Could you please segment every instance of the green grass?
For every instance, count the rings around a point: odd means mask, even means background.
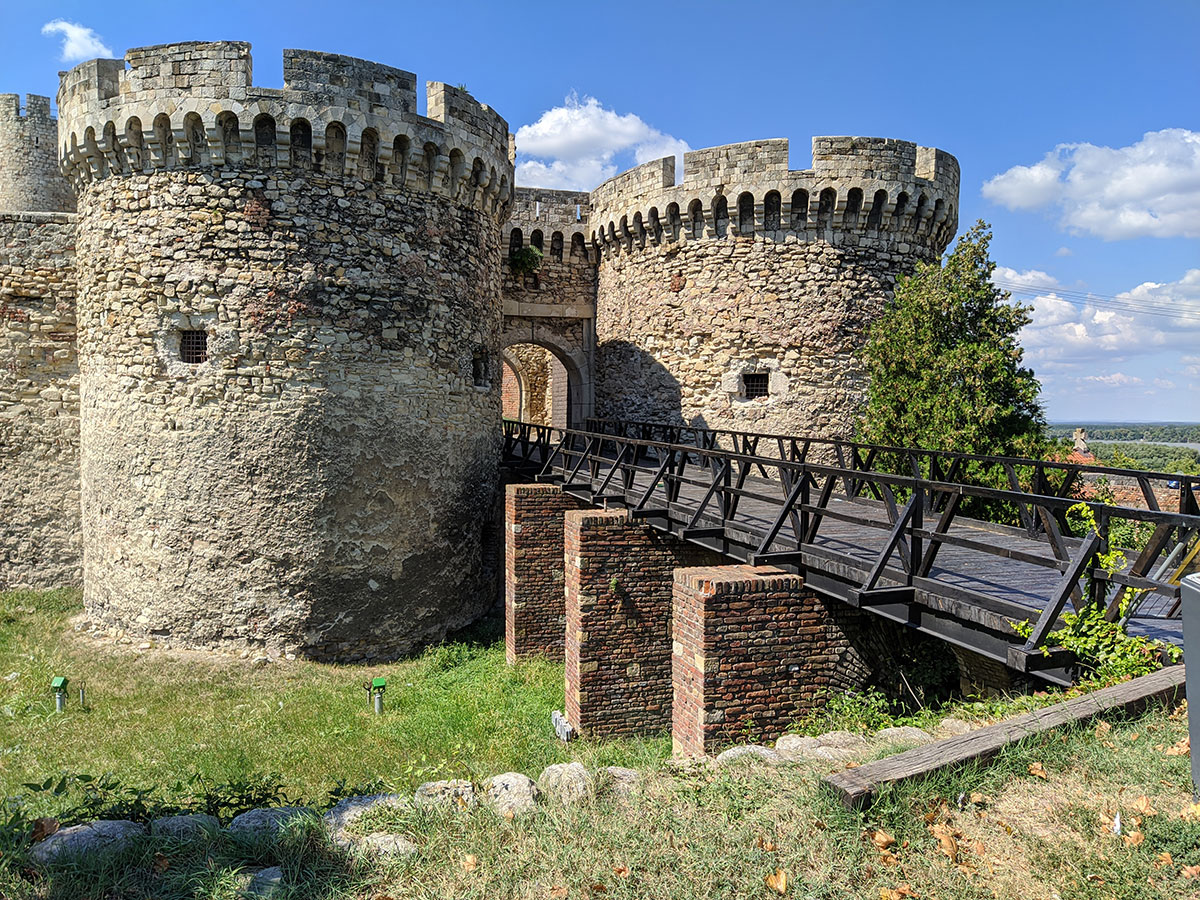
[[[431,648],[413,660],[375,666],[344,666],[285,660],[257,669],[248,661],[222,655],[151,650],[140,654],[129,645],[104,644],[72,630],[67,619],[80,609],[76,591],[0,593],[0,680],[0,704],[0,796],[21,792],[21,785],[65,773],[114,774],[127,786],[158,786],[165,799],[182,794],[171,786],[196,775],[208,783],[233,782],[258,773],[279,772],[290,796],[320,799],[339,782],[354,785],[380,782],[398,790],[443,777],[483,778],[513,769],[536,776],[546,764],[577,759],[590,766],[650,764],[670,754],[669,738],[564,745],[553,737],[549,714],[563,703],[563,666],[537,660],[510,667],[505,664],[503,642],[485,627],[462,640]],[[362,682],[376,675],[387,676],[386,714],[376,718],[368,708]],[[71,679],[67,711],[56,715],[49,682],[58,673]],[[89,710],[80,710],[75,687],[86,681]]]

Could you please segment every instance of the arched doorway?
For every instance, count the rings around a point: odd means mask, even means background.
[[[567,427],[570,422],[571,386],[567,368],[554,352],[535,343],[515,343],[505,348],[502,357],[502,409],[505,418],[558,427]]]

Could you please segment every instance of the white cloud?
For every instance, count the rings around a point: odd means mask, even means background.
[[[992,281],[1003,289],[1019,291],[1023,290],[1034,291],[1052,289],[1060,286],[1058,279],[1040,270],[1033,269],[1020,272],[1010,267],[997,265],[992,274]]]
[[[1081,380],[1085,382],[1096,383],[1111,386],[1127,386],[1140,385],[1144,383],[1142,379],[1135,376],[1131,376],[1121,372],[1110,373],[1112,374],[1085,376]]]
[[[1091,234],[1107,240],[1143,237],[1200,237],[1200,132],[1178,128],[1145,133],[1142,139],[1126,147],[1113,148],[1084,143],[1058,145],[1035,165],[1013,167],[989,179],[981,188],[984,197],[1012,210],[1058,208],[1060,224],[1071,232]]]
[[[62,35],[62,49],[60,60],[64,62],[77,62],[99,57],[106,58],[113,58],[114,54],[111,48],[102,42],[101,38],[93,29],[61,19],[55,19],[42,26],[42,35]]]
[[[594,96],[581,98],[573,94],[565,98],[563,105],[546,110],[535,123],[521,126],[516,133],[516,146],[520,159],[516,168],[516,182],[521,185],[582,190],[590,190],[619,172],[617,155],[630,155],[636,164],[671,155],[679,157],[690,148],[686,142],[653,128],[633,113],[621,114],[606,108]],[[677,159],[678,170],[682,169],[682,159]]]
[[[1060,246],[1054,253],[1054,257],[1068,257],[1073,255],[1073,251],[1068,247],[1064,246]]]

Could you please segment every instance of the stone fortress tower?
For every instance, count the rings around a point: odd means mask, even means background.
[[[602,256],[598,267],[596,409],[598,415],[756,431],[850,437],[866,387],[857,358],[867,327],[890,297],[897,275],[911,272],[917,261],[937,259],[956,231],[959,169],[953,156],[907,142],[874,138],[814,137],[812,170],[788,171],[788,141],[770,140],[716,147],[685,154],[683,182],[676,184],[674,157],[646,163],[606,182],[590,194],[595,233]]]
[[[93,60],[64,73],[58,99],[62,168],[78,195],[77,252],[82,454],[81,487],[85,606],[93,619],[192,645],[266,641],[314,658],[359,659],[397,655],[475,619],[492,601],[480,588],[482,530],[495,488],[499,434],[499,238],[511,197],[512,165],[507,122],[464,92],[442,84],[428,85],[428,118],[417,115],[414,74],[323,52],[286,51],[282,91],[253,87],[248,43],[181,43],[131,50],[124,60]]]
[[[0,95],[0,537],[0,589],[82,584],[89,617],[121,632],[191,647],[245,646],[347,661],[397,656],[469,622],[493,605],[486,561],[497,482],[501,412],[550,424],[583,426],[591,415],[832,436],[848,434],[864,396],[857,350],[899,276],[940,255],[956,231],[959,174],[953,156],[911,143],[873,138],[814,138],[812,170],[789,171],[786,140],[757,141],[688,152],[679,184],[672,158],[645,163],[586,193],[513,186],[513,142],[504,119],[460,89],[430,83],[426,116],[418,115],[414,74],[324,52],[285,51],[283,89],[254,87],[248,43],[176,43],[130,50],[124,60],[92,60],[62,75],[56,123],[45,98]],[[537,272],[519,273],[505,258],[530,245],[544,254]]]

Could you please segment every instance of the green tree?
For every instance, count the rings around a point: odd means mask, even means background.
[[[944,262],[920,263],[912,276],[899,279],[893,300],[870,329],[863,355],[870,378],[867,406],[859,433],[866,442],[993,455],[1040,455],[1044,442],[1045,417],[1039,401],[1040,386],[1031,369],[1024,367],[1017,334],[1030,320],[1030,308],[1010,301],[1010,294],[995,287],[990,279],[995,263],[989,258],[990,226],[981,220],[962,236]]]

